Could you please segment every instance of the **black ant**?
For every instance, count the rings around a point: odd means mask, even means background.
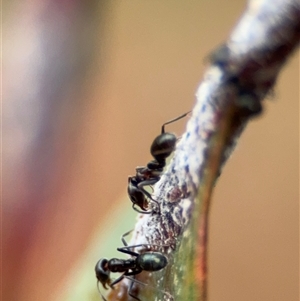
[[[141,247],[147,247],[151,245],[144,244],[129,246],[128,245],[125,240],[124,237],[132,231],[129,231],[122,236],[122,240],[124,247],[117,248],[117,250],[123,253],[133,256],[132,258],[126,259],[121,259],[113,258],[109,260],[105,258],[100,259],[97,263],[95,267],[95,271],[97,280],[102,284],[105,289],[108,289],[106,285],[107,285],[111,288],[125,278],[131,279],[131,284],[128,291],[129,296],[137,300],[141,301],[138,297],[134,296],[131,292],[134,282],[142,283],[128,276],[136,275],[144,271],[154,272],[163,269],[167,265],[168,261],[167,257],[161,253],[152,251],[146,252],[140,254],[129,250],[130,248]],[[123,273],[122,275],[113,281],[110,278],[110,272],[118,272]],[[101,293],[100,293],[104,301],[107,301]]]
[[[134,210],[140,213],[149,214],[155,210],[148,211],[148,199],[156,203],[159,211],[159,205],[156,200],[152,199],[151,194],[143,187],[153,185],[159,181],[161,175],[166,164],[166,158],[170,156],[174,149],[176,144],[177,138],[175,134],[167,132],[165,132],[165,126],[178,120],[186,116],[190,111],[178,117],[167,122],[162,125],[161,134],[156,137],[152,143],[150,150],[152,157],[153,155],[154,160],[150,161],[147,166],[137,167],[136,170],[136,175],[128,178],[128,194],[133,204],[132,207]],[[138,209],[134,206],[138,206],[141,210]]]

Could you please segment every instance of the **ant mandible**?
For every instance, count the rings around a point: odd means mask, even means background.
[[[177,138],[175,134],[167,132],[165,132],[165,126],[178,120],[181,119],[191,112],[190,111],[178,117],[167,122],[162,125],[161,134],[156,137],[152,143],[150,150],[152,157],[153,155],[154,160],[150,161],[147,166],[137,167],[136,170],[136,175],[128,178],[128,194],[132,203],[132,208],[136,211],[140,213],[149,214],[157,210],[154,209],[148,211],[148,199],[156,203],[158,214],[160,211],[158,202],[151,197],[151,194],[143,187],[153,185],[159,181],[161,175],[166,164],[166,158],[170,156],[174,149],[176,144]],[[140,210],[134,206],[138,206],[141,210]]]
[[[117,250],[123,253],[133,256],[132,258],[126,259],[121,259],[113,258],[109,260],[105,258],[100,259],[97,263],[95,267],[96,278],[102,285],[105,289],[109,289],[105,286],[107,285],[112,288],[118,283],[122,280],[128,276],[136,275],[144,271],[154,272],[163,269],[167,265],[168,261],[166,256],[159,252],[149,251],[141,254],[134,252],[128,249],[144,246],[151,246],[144,244],[130,246],[129,247],[124,238],[127,235],[132,231],[129,231],[122,236],[122,240],[124,247],[117,248]],[[131,284],[128,291],[129,296],[137,300],[141,301],[138,297],[134,296],[131,292],[133,285],[134,281],[139,282],[133,278],[127,278],[131,280]],[[122,275],[113,281],[110,278],[110,272],[119,272],[123,273]],[[104,301],[107,301],[101,293],[100,293]]]

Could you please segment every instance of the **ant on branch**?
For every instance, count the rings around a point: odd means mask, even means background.
[[[98,289],[104,301],[107,301],[101,293],[99,289],[99,283],[101,283],[104,288],[107,289],[106,285],[113,289],[114,286],[125,278],[132,280],[128,292],[129,296],[139,301],[141,301],[138,297],[134,296],[131,292],[134,282],[144,284],[135,279],[127,276],[133,276],[145,271],[153,272],[158,271],[164,268],[168,264],[168,260],[166,256],[159,252],[150,251],[139,254],[130,250],[130,248],[143,247],[148,247],[152,245],[142,244],[132,246],[128,246],[127,242],[125,241],[124,237],[129,234],[132,230],[122,235],[122,240],[124,247],[117,248],[117,250],[123,253],[134,256],[128,259],[121,259],[113,258],[109,260],[105,258],[100,259],[97,263],[95,267],[95,271],[98,282]],[[123,273],[122,275],[113,281],[110,278],[110,272],[118,272]]]
[[[149,214],[155,211],[154,209],[148,212],[149,198],[152,202],[156,203],[158,212],[160,211],[158,202],[151,197],[151,194],[143,187],[153,185],[159,181],[164,168],[166,164],[166,158],[170,156],[174,149],[177,141],[177,138],[175,134],[167,132],[165,132],[165,126],[183,118],[190,113],[190,111],[182,115],[163,124],[162,127],[161,134],[156,137],[152,143],[150,150],[152,157],[153,155],[154,160],[150,161],[146,166],[136,167],[136,175],[128,178],[128,194],[132,203],[132,208],[136,211],[140,213]],[[141,210],[135,207],[138,206]]]

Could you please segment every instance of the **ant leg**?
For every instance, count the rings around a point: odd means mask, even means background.
[[[129,277],[125,276],[123,277],[126,278],[131,281],[131,284],[129,288],[128,293],[131,297],[136,299],[135,297],[137,296],[132,295],[131,292],[133,286],[133,282],[135,282],[141,285],[143,285],[154,289],[160,291],[165,295],[167,296],[172,300],[174,300],[174,298],[169,292],[162,290],[160,290],[155,287],[148,284],[142,282],[134,278]]]
[[[125,275],[124,277],[125,274],[126,273],[123,274],[112,282],[110,285],[111,288],[113,288],[113,286],[119,282],[124,279]]]
[[[135,256],[140,255],[134,252],[129,250],[131,248],[152,246],[169,247],[170,247],[169,245],[165,245],[149,244],[141,244],[128,246],[128,244],[125,239],[125,237],[129,235],[133,230],[133,229],[123,234],[121,238],[122,242],[124,246],[125,247],[120,247],[116,249],[119,251],[127,254],[129,254],[123,251],[126,250],[134,253],[138,255],[132,255]],[[129,255],[131,255],[130,253]]]
[[[130,246],[128,246],[128,244],[125,239],[125,237],[129,235],[134,229],[131,230],[123,234],[121,238],[122,242],[124,245],[124,247],[120,247],[119,249],[126,249],[135,247],[147,245],[148,244],[142,244]]]
[[[152,198],[150,193],[143,187],[148,186],[150,186],[155,184],[159,181],[160,177],[156,177],[148,180],[145,180],[139,183],[137,186],[147,197],[157,205],[158,209],[158,213],[160,214],[160,207],[158,202]],[[152,209],[151,213],[153,211]]]
[[[135,282],[142,285],[147,286],[149,285],[136,279],[131,277],[129,277],[125,275],[124,278],[125,278],[133,282]]]
[[[134,256],[136,257],[140,255],[140,254],[133,251],[129,250],[129,248],[146,247],[148,250],[149,248],[149,246],[162,247],[170,247],[170,245],[166,245],[150,244],[137,244],[139,245],[135,245],[122,247],[117,248],[118,251],[129,255]],[[126,275],[128,275],[127,273]]]
[[[139,257],[139,254],[135,252],[129,250],[129,248],[133,247],[131,246],[127,246],[123,247],[117,248],[118,251],[129,255],[137,257],[138,255]]]
[[[164,127],[168,124],[172,123],[183,118],[188,115],[191,111],[188,111],[188,112],[184,114],[179,116],[180,117],[176,117],[176,118],[171,120],[167,122],[162,125],[162,129],[161,134],[165,133],[165,131]]]
[[[128,249],[132,248],[136,248],[139,247],[150,246],[146,244],[132,245],[134,246],[128,246],[128,244],[124,237],[130,234],[133,230],[133,229],[123,234],[121,238],[122,242],[124,246],[124,247],[117,248],[118,251],[124,253],[123,250],[126,250],[131,251]],[[140,254],[135,253],[136,252],[132,252],[136,254],[138,255],[134,255],[134,256],[138,256]],[[151,245],[154,246],[158,246],[158,245]],[[127,254],[129,253],[124,252]],[[162,245],[159,245],[159,247],[160,246]]]
[[[127,278],[131,280],[131,283],[128,290],[128,295],[134,299],[139,300],[137,301],[141,301],[141,299],[140,299],[136,296],[132,294],[132,290],[134,282],[142,283],[139,281],[135,280],[135,275],[134,278]]]
[[[134,210],[139,213],[146,214],[151,214],[152,213],[152,209],[151,211],[144,211],[140,210],[135,207],[136,204],[133,204],[132,206],[133,210]]]
[[[101,296],[103,300],[103,301],[107,301],[107,300],[103,295],[100,290],[99,285],[99,283],[101,282],[97,281],[97,287],[98,291]]]
[[[114,284],[115,285],[125,278],[128,278],[125,276],[135,275],[141,272],[142,270],[137,268],[135,269],[134,270],[130,272],[126,272],[124,273],[119,277],[113,281],[110,285],[111,288],[113,289]]]
[[[126,243],[125,237],[129,235],[133,230],[133,229],[127,232],[122,235],[121,239],[124,245],[124,246],[128,246],[127,241]]]
[[[137,187],[145,193],[148,197],[154,201],[156,201],[151,198],[151,194],[146,190],[145,190],[144,186],[150,186],[156,184],[160,179],[160,177],[158,177],[160,176],[154,177],[150,179],[142,181],[139,183],[138,183]]]

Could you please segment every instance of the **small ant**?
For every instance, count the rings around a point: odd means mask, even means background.
[[[166,164],[166,158],[170,156],[174,149],[176,144],[177,138],[175,134],[167,132],[165,132],[165,126],[178,120],[181,119],[191,112],[190,111],[178,117],[167,122],[162,125],[161,134],[156,137],[152,143],[150,150],[152,157],[153,155],[154,160],[150,161],[146,166],[136,167],[136,175],[128,178],[128,194],[133,204],[132,207],[134,210],[140,213],[149,214],[155,210],[148,211],[147,209],[149,204],[148,199],[156,203],[159,211],[159,206],[158,202],[151,197],[151,194],[143,187],[153,185],[159,181],[164,168]],[[141,210],[138,209],[134,206],[138,206]]]
[[[105,289],[109,289],[105,286],[107,285],[112,288],[118,283],[125,278],[131,279],[131,284],[128,291],[129,296],[137,300],[141,301],[138,297],[134,296],[131,292],[134,282],[142,283],[128,276],[136,275],[144,271],[154,272],[162,269],[168,264],[168,260],[166,256],[159,252],[149,251],[141,254],[128,250],[131,248],[146,246],[147,247],[151,245],[144,244],[129,246],[128,245],[125,240],[124,237],[129,234],[132,230],[122,235],[122,240],[124,247],[117,248],[117,250],[123,253],[133,256],[132,258],[126,259],[121,259],[113,258],[109,260],[105,258],[100,259],[97,263],[95,267],[95,271],[97,280],[102,284]],[[123,273],[122,275],[113,281],[110,278],[110,272],[118,272]],[[100,293],[104,301],[107,301],[101,293]]]

